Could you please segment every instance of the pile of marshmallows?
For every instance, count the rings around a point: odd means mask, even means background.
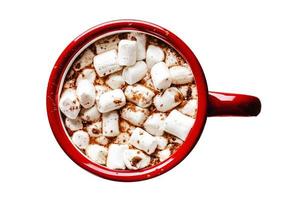
[[[197,99],[190,100],[178,110],[174,108],[182,103],[187,91],[182,85],[191,83],[195,80],[188,65],[167,66],[165,62],[165,54],[162,48],[156,45],[150,45],[146,48],[147,37],[140,33],[133,33],[135,40],[123,39],[119,41],[116,49],[112,49],[90,57],[94,68],[89,67],[82,70],[77,79],[75,87],[67,88],[63,91],[59,101],[59,108],[66,117],[65,124],[73,133],[71,140],[80,149],[92,160],[111,169],[131,169],[135,170],[149,166],[153,154],[162,161],[169,157],[171,153],[167,147],[168,139],[162,135],[166,132],[184,141],[193,125],[195,120],[194,118],[197,111]],[[106,77],[105,84],[94,84],[97,77]],[[140,84],[139,81],[148,79],[154,88]],[[91,137],[97,137],[97,144],[90,144]],[[90,122],[84,130],[82,120]],[[118,142],[109,143],[109,139],[116,137]],[[155,112],[150,113],[149,106],[155,106]],[[123,130],[130,133],[123,133]]]

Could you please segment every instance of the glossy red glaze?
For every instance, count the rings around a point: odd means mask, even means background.
[[[184,42],[171,32],[159,26],[148,22],[133,20],[119,20],[105,23],[94,27],[85,32],[70,43],[61,54],[56,62],[49,79],[47,91],[47,112],[50,125],[54,135],[61,147],[70,158],[76,163],[83,168],[94,174],[107,179],[121,181],[138,181],[152,178],[168,171],[178,164],[188,155],[195,145],[200,137],[206,121],[208,105],[208,93],[206,80],[200,64],[194,54]],[[155,166],[136,171],[124,170],[111,170],[95,163],[88,159],[72,144],[68,135],[65,131],[63,125],[58,107],[59,91],[60,86],[63,81],[62,77],[72,58],[74,58],[75,54],[83,48],[87,44],[102,35],[116,32],[117,31],[139,31],[156,36],[177,50],[189,64],[194,74],[198,92],[198,110],[195,123],[185,141],[182,145],[171,157]],[[221,105],[227,106],[226,104],[216,103],[215,98],[209,97],[214,103],[209,106],[211,112],[215,108],[221,108],[226,111]],[[215,114],[219,114],[216,110]],[[232,102],[232,108],[234,103]]]

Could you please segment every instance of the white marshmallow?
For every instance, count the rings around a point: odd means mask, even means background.
[[[75,89],[71,88],[64,90],[60,98],[59,103],[59,107],[62,113],[66,116],[71,119],[75,119],[78,115],[80,111],[80,104],[78,100],[77,101],[76,93]]]
[[[87,156],[93,161],[98,163],[102,165],[104,165],[106,163],[106,159],[108,152],[107,148],[99,145],[97,144],[90,144],[92,145],[88,145],[85,151]]]
[[[123,78],[127,83],[131,85],[138,82],[139,81],[145,76],[148,70],[146,63],[143,61],[139,61],[135,63],[136,64],[132,66],[128,66],[124,68],[122,74]]]
[[[126,99],[124,94],[122,90],[120,89],[114,89],[116,90],[109,91],[105,93],[100,96],[98,102],[97,100],[98,109],[101,113],[105,113],[118,109],[122,107],[126,104]]]
[[[95,89],[92,83],[85,79],[83,79],[78,83],[76,91],[76,94],[81,105],[85,108],[89,108],[93,106],[94,105],[96,96]]]
[[[126,40],[122,40],[119,42],[118,49],[118,61],[119,65],[124,66],[130,66],[135,64],[136,63],[137,47],[137,43],[136,41]]]
[[[119,35],[114,35],[106,37],[100,39],[94,43],[96,48],[96,52],[97,54],[101,54],[107,51],[113,50],[114,49],[118,49],[118,44],[120,40],[118,36]]]
[[[96,95],[96,103],[98,102],[101,95],[111,90],[110,88],[105,85],[95,85]]]
[[[100,77],[102,77],[120,70],[123,68],[118,63],[118,59],[117,51],[115,50],[111,50],[106,52],[105,52],[94,57],[94,61],[93,59],[95,69],[97,73]]]
[[[157,155],[160,161],[161,162],[165,160],[170,157],[171,153],[172,152],[168,149],[164,149],[166,150],[159,151],[158,150]]]
[[[87,130],[88,134],[92,137],[97,137],[101,135],[102,135],[102,123],[100,120],[99,122],[95,122],[87,126]]]
[[[96,105],[93,106],[93,107],[86,109],[82,109],[81,112],[81,118],[86,121],[93,122],[91,121],[95,121],[99,119],[101,114],[99,112]]]
[[[132,86],[127,86],[124,92],[125,95],[128,101],[132,102],[139,106],[143,108],[149,107],[152,103],[152,99],[154,96],[155,95],[153,91],[144,86],[139,84],[136,84]]]
[[[87,66],[90,66],[92,64],[93,60],[93,59],[95,55],[90,49],[86,49],[82,54],[78,61],[75,62],[74,65],[73,69],[76,71],[78,71],[82,69]]]
[[[111,144],[108,149],[108,154],[107,159],[106,166],[111,169],[125,169],[125,165],[123,157],[124,157],[124,151],[128,149],[128,145],[125,145]]]
[[[197,99],[192,99],[188,101],[187,101],[185,105],[182,107],[178,108],[178,110],[184,114],[189,116],[193,118],[195,118],[197,113],[198,101]]]
[[[78,84],[81,80],[85,79],[89,81],[93,84],[96,78],[96,73],[94,69],[86,68],[88,69],[84,69],[78,76],[76,80],[76,84],[78,85]]]
[[[128,36],[132,39],[136,39],[137,45],[136,60],[141,60],[145,59],[146,55],[146,35],[142,33],[134,32],[130,32]]]
[[[195,99],[199,98],[198,97],[196,85],[192,84],[194,85],[183,85],[178,87],[179,91],[181,92],[185,99],[191,99],[189,98]]]
[[[129,149],[124,151],[123,159],[126,166],[129,169],[135,170],[147,167],[150,163],[151,160],[150,157],[139,150],[131,149]]]
[[[135,147],[145,152],[150,155],[151,154],[154,152],[157,146],[157,140],[151,135],[142,129],[140,128],[135,128],[130,138],[129,143]]]
[[[178,55],[176,53],[173,49],[168,49],[170,48],[166,49],[166,55],[165,62],[168,67],[176,65],[180,64],[179,63]]]
[[[170,110],[174,108],[182,102],[182,95],[179,90],[175,87],[170,87],[163,92],[159,94],[154,97],[153,102],[157,110],[161,112],[165,112]]]
[[[114,89],[118,89],[122,88],[125,84],[125,82],[121,74],[122,73],[118,73],[119,72],[109,75],[107,79],[106,78],[106,83],[110,88]]]
[[[145,76],[142,80],[141,83],[146,87],[152,90],[153,91],[158,91],[155,87],[152,81],[151,76],[149,72],[147,72]]]
[[[72,119],[68,118],[65,119],[65,123],[66,127],[68,127],[71,131],[75,131],[83,128],[82,120],[78,117],[76,119]]]
[[[142,126],[144,121],[146,120],[149,114],[149,113],[148,109],[142,108],[139,107],[133,104],[129,103],[121,110],[121,117],[126,120],[132,124],[136,126]]]
[[[149,45],[147,49],[146,56],[146,62],[149,69],[150,69],[157,63],[163,61],[165,56],[163,51],[160,47],[152,45]]]
[[[122,133],[120,133],[116,138],[114,142],[114,143],[119,144],[127,144],[129,143],[130,135],[128,133],[124,132]]]
[[[119,135],[119,116],[116,110],[111,112],[105,113],[102,116],[102,125],[103,135],[107,137],[114,137],[118,135]]]
[[[157,148],[157,149],[161,150],[166,148],[166,147],[168,143],[168,139],[162,136],[155,136],[155,137],[157,141],[157,145],[158,143]]]
[[[164,130],[169,133],[181,139],[181,140],[185,140],[194,124],[195,120],[192,118],[187,116],[176,110],[173,110],[168,116],[165,121],[164,124]]]
[[[156,64],[151,68],[151,75],[154,86],[159,90],[165,89],[169,87],[171,87],[170,86],[172,82],[170,73],[168,68],[164,62],[160,62]]]
[[[109,142],[108,138],[104,137],[106,136],[101,135],[95,139],[96,142],[101,145],[107,145]]]
[[[175,84],[185,84],[193,82],[194,76],[193,78],[193,74],[189,67],[183,66],[174,66],[169,69],[171,77],[172,83]]]
[[[154,114],[150,115],[144,123],[144,127],[146,131],[153,135],[160,136],[162,136],[164,133],[164,121],[167,115],[164,113],[152,113]]]
[[[89,143],[89,136],[87,132],[80,130],[75,132],[74,132],[72,136],[72,141],[75,145],[76,146],[81,149],[85,149]]]

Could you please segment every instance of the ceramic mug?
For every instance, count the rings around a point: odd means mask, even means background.
[[[260,113],[261,105],[260,100],[256,97],[247,95],[223,93],[217,92],[208,92],[206,79],[201,66],[195,55],[185,43],[173,33],[157,25],[148,22],[135,20],[118,20],[101,24],[88,30],[73,40],[63,51],[57,60],[54,66],[49,79],[47,91],[47,111],[49,122],[55,137],[61,147],[70,158],[81,167],[94,174],[107,179],[121,181],[139,181],[155,177],[166,172],[174,167],[182,161],[190,152],[198,141],[205,125],[206,120],[208,116],[256,116]],[[65,76],[75,58],[88,46],[100,38],[109,35],[125,31],[137,31],[157,37],[175,49],[186,61],[190,66],[194,75],[198,93],[198,109],[196,119],[194,125],[185,141],[178,150],[167,159],[154,166],[138,170],[112,170],[98,164],[90,160],[79,151],[72,143],[64,127],[61,114],[58,105],[60,95]]]

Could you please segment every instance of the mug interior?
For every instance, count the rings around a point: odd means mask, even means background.
[[[59,144],[69,157],[76,163],[85,169],[101,177],[113,180],[124,181],[137,181],[151,178],[159,175],[169,170],[175,166],[185,158],[193,148],[197,142],[201,134],[205,124],[206,119],[207,101],[207,87],[205,77],[199,62],[195,56],[185,43],[172,33],[156,25],[147,22],[131,20],[120,20],[99,25],[87,31],[75,39],[63,52],[57,61],[49,79],[47,94],[47,108],[49,121],[54,134]],[[139,32],[156,38],[162,41],[179,53],[190,66],[192,70],[197,88],[198,98],[198,108],[195,122],[188,136],[181,146],[167,159],[153,166],[137,170],[113,170],[96,163],[88,158],[79,150],[75,146],[72,142],[67,130],[66,130],[61,113],[58,107],[58,103],[66,76],[76,58],[86,49],[92,44],[98,40],[113,35],[125,32]]]

